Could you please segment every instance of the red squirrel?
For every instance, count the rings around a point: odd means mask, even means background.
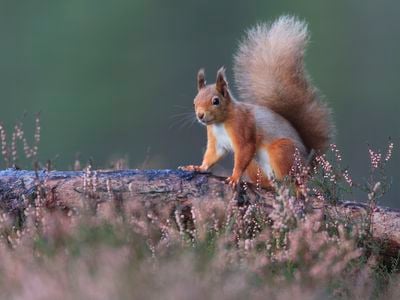
[[[262,187],[270,187],[270,179],[274,177],[280,180],[290,173],[293,164],[296,148],[304,161],[312,150],[319,154],[326,149],[333,134],[333,127],[330,108],[319,99],[317,90],[311,84],[304,66],[304,52],[309,37],[306,23],[292,16],[282,16],[271,24],[260,24],[249,30],[242,41],[234,58],[234,74],[241,102],[236,100],[229,88],[224,67],[218,70],[215,84],[206,85],[204,69],[200,69],[197,76],[197,85],[198,93],[194,100],[195,113],[199,122],[207,127],[207,146],[201,166],[191,165],[180,168],[185,170],[202,172],[207,171],[221,159],[229,150],[234,152],[234,168],[231,176],[227,178],[227,182],[235,187],[245,172],[251,181],[260,183]]]

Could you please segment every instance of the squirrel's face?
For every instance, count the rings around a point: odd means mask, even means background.
[[[197,79],[198,93],[194,100],[194,107],[197,119],[202,125],[207,125],[224,122],[226,118],[231,100],[224,72],[224,68],[222,68],[218,71],[216,83],[211,85],[206,85],[203,68],[198,73]]]

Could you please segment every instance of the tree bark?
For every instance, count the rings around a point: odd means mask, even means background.
[[[15,215],[23,214],[24,209],[38,197],[42,197],[45,201],[45,205],[50,208],[65,208],[79,210],[85,205],[85,199],[93,199],[97,202],[110,201],[144,201],[150,205],[160,207],[171,206],[176,207],[180,205],[188,206],[195,201],[229,201],[233,198],[240,203],[258,201],[262,200],[267,214],[272,211],[272,204],[273,194],[257,189],[249,183],[245,189],[240,188],[235,191],[224,182],[225,178],[206,173],[196,173],[177,170],[124,170],[110,171],[106,170],[88,171],[31,171],[8,169],[0,172],[0,208],[3,212]],[[371,222],[371,228],[370,232],[372,240],[379,243],[382,255],[386,257],[397,257],[400,250],[400,210],[380,207],[370,208],[366,203],[342,202],[334,204],[312,198],[311,203],[314,210],[321,210],[337,218],[345,218],[355,221],[363,221],[367,216]]]

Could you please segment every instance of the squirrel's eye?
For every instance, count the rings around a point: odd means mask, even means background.
[[[218,97],[214,97],[212,100],[212,104],[216,106],[219,105],[220,101]]]

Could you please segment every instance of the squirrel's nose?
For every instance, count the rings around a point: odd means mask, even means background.
[[[200,120],[203,120],[204,116],[204,113],[198,113],[197,115]]]

